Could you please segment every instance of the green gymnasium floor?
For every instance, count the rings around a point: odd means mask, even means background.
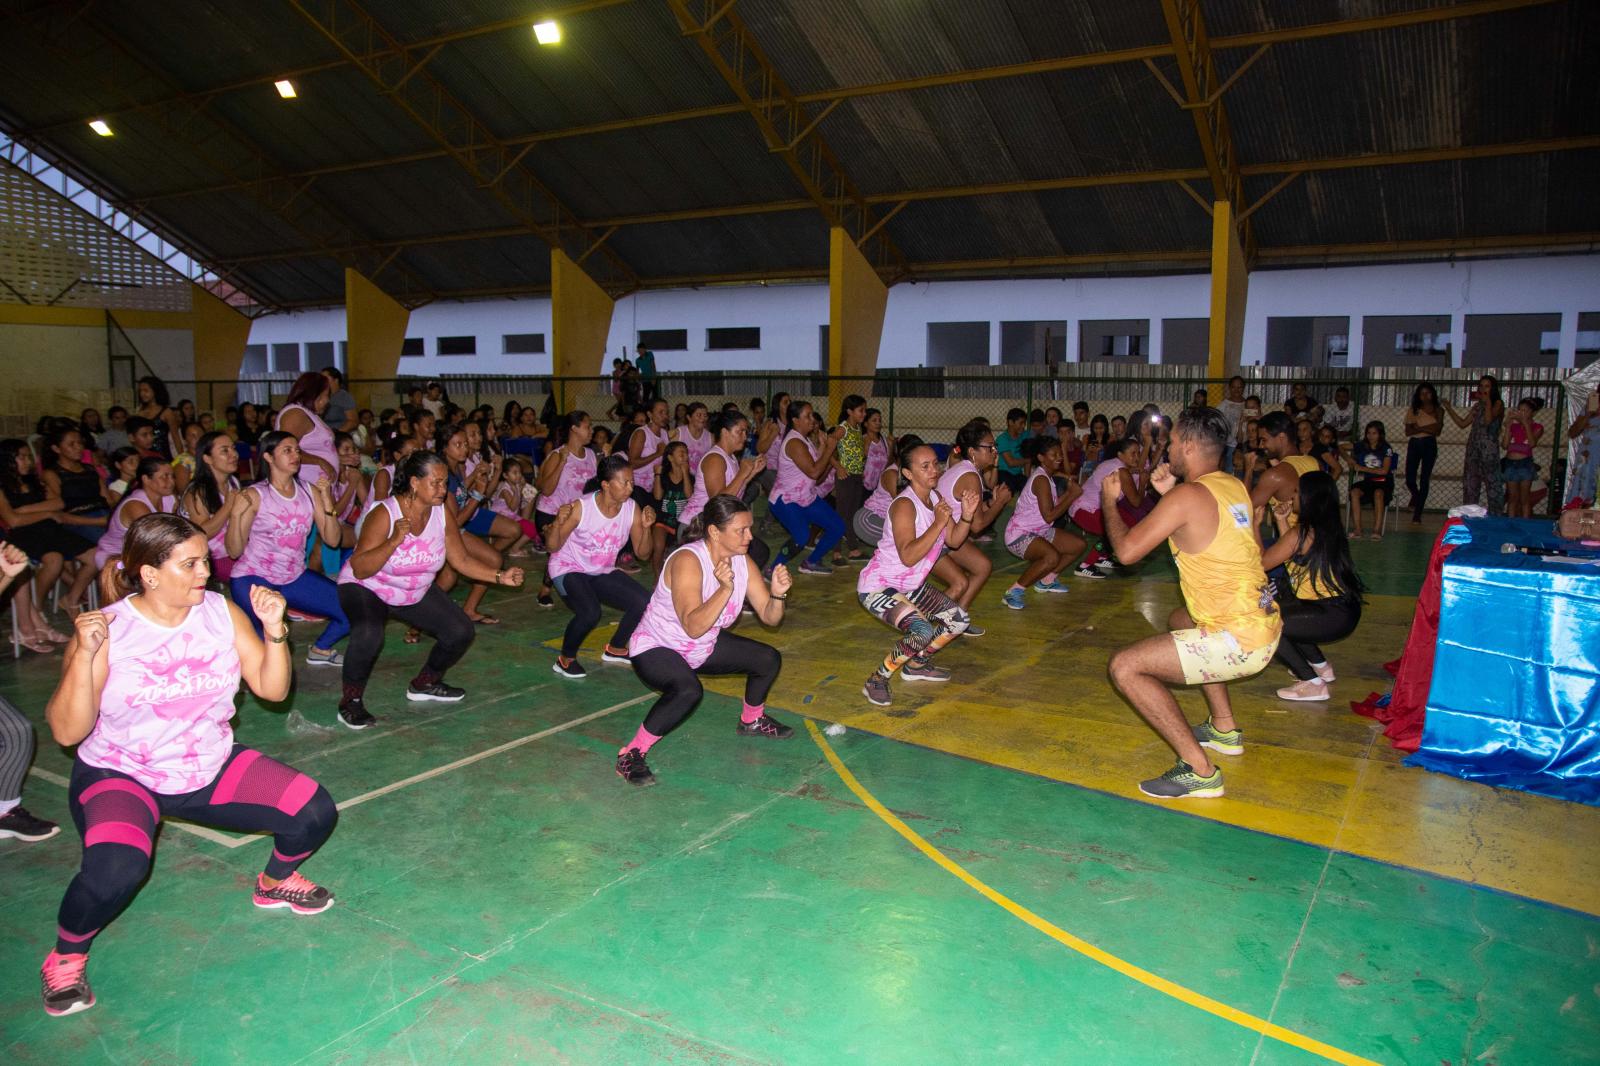
[[[535,609],[531,592],[490,594],[504,625],[486,629],[451,680],[470,690],[465,703],[440,710],[399,698],[422,653],[392,636],[368,696],[381,726],[356,735],[335,724],[337,671],[301,668],[290,710],[243,701],[240,738],[318,777],[344,808],[339,830],[304,870],[339,894],[333,910],[308,920],[252,908],[248,888],[266,843],[167,823],[148,887],[98,940],[89,971],[100,1003],[86,1014],[52,1020],[39,1009],[36,967],[53,940],[55,909],[80,856],[73,830],[36,846],[0,840],[0,1061],[11,1063],[1173,1063],[1375,1062],[1459,1066],[1600,1062],[1600,810],[1405,769],[1371,722],[1348,713],[1348,701],[1385,687],[1381,666],[1402,642],[1430,536],[1406,531],[1355,550],[1372,592],[1361,631],[1329,652],[1341,677],[1327,706],[1280,704],[1277,668],[1234,689],[1248,753],[1223,761],[1229,796],[1173,808],[1135,797],[1134,781],[1164,769],[1170,757],[1111,690],[1103,671],[1109,649],[1152,631],[1178,597],[1168,562],[1004,610],[998,573],[976,607],[988,636],[959,641],[941,657],[956,679],[943,687],[900,683],[887,714],[864,703],[858,687],[892,636],[855,605],[853,573],[798,579],[788,623],[770,636],[786,660],[771,706],[800,731],[784,744],[735,738],[738,689],[719,681],[693,718],[651,754],[660,785],[636,791],[614,776],[611,761],[651,698],[629,671],[585,656],[590,678],[570,684],[548,668],[567,613]],[[35,813],[64,821],[67,757],[43,734],[42,707],[58,666],[34,657],[0,666],[0,683],[45,738],[24,798]],[[826,739],[801,716],[850,728]]]

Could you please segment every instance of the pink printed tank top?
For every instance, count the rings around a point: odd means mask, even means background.
[[[701,666],[710,655],[720,631],[733,623],[737,618],[747,592],[749,566],[746,556],[735,556],[729,561],[733,564],[734,586],[723,610],[710,628],[698,638],[690,638],[684,630],[676,612],[667,579],[672,559],[681,552],[690,551],[696,556],[700,565],[702,602],[709,600],[718,587],[706,542],[702,538],[679,548],[668,556],[641,621],[630,641],[630,655],[636,655],[653,648],[667,648],[681,655],[692,669]]]
[[[790,441],[799,441],[815,461],[820,451],[798,431],[790,430],[777,447],[783,460],[778,468],[773,487],[769,495],[771,501],[783,501],[799,506],[807,506],[817,498],[817,483],[786,455]]]
[[[703,467],[705,460],[714,455],[720,456],[724,463],[723,483],[726,487],[737,474],[738,464],[724,449],[714,445],[702,459],[700,465],[696,466],[693,490],[678,515],[678,521],[682,524],[686,525],[702,512],[709,501],[709,496]]]
[[[208,539],[208,547],[213,563],[213,571],[215,572],[219,562],[231,567],[231,560],[226,550],[225,539],[229,523],[226,519],[216,533]],[[227,485],[227,492],[222,501],[222,510],[227,510],[232,500],[232,495],[240,490],[238,479],[230,476]],[[189,508],[180,502],[178,513],[199,524],[189,512]]]
[[[422,599],[446,560],[444,506],[432,506],[425,528],[407,534],[379,570],[368,578],[357,578],[353,572],[351,559],[345,559],[336,580],[341,584],[357,584],[369,590],[388,606],[410,606]],[[381,508],[387,512],[392,527],[400,513],[400,502],[391,496],[373,505],[368,515]]]
[[[283,417],[289,410],[299,410],[307,416],[312,426],[311,430],[298,440],[301,452],[323,459],[336,472],[340,467],[333,431],[314,411],[299,404],[292,404],[285,407],[278,415],[275,422],[275,428],[280,425]],[[314,463],[303,462],[297,477],[305,484],[327,479],[327,473]]]
[[[697,470],[700,462],[715,444],[709,430],[704,430],[698,438],[692,434],[687,426],[679,426],[676,435],[676,439],[685,442],[690,468]]]
[[[1035,489],[1036,481],[1043,478],[1053,507],[1058,499],[1054,482],[1043,469],[1035,469],[1029,477],[1017,499],[1014,509],[1007,522],[1003,536],[1006,545],[1024,536],[1044,536],[1052,526],[1043,516]]]
[[[582,494],[584,484],[596,475],[597,463],[594,451],[586,447],[581,456],[574,456],[568,451],[554,491],[547,495],[541,493],[536,502],[536,510],[548,515],[554,515],[564,503],[576,501]]]
[[[968,460],[960,460],[950,465],[940,477],[936,487],[940,496],[948,501],[953,510],[959,508],[956,484],[967,472],[976,475],[978,479],[976,490],[981,495],[983,490],[982,479],[973,463]]]
[[[863,476],[864,484],[876,486],[883,472],[888,466],[890,457],[886,440],[882,436],[867,444],[864,463]]]
[[[643,448],[641,455],[648,456],[663,448],[670,438],[666,431],[656,431],[647,424],[637,428],[636,432],[643,433]],[[660,468],[663,459],[659,456],[649,463],[634,469],[632,475],[635,486],[648,492],[652,489],[654,475]]]
[[[293,497],[285,498],[266,480],[251,485],[243,491],[256,493],[261,501],[252,524],[248,539],[232,570],[232,577],[257,576],[274,585],[283,586],[295,580],[305,571],[305,547],[313,522],[313,506],[309,491],[298,482],[293,483]]]
[[[906,565],[903,561],[888,522],[869,562],[858,577],[858,594],[869,594],[891,589],[908,594],[921,587],[942,552],[948,531],[941,533],[928,553],[914,565]],[[909,486],[894,499],[910,499],[914,510],[914,533],[919,537],[933,525],[936,517],[932,508],[942,498],[937,491],[930,494],[929,504],[924,505]]]
[[[88,765],[124,773],[153,791],[173,796],[202,789],[217,776],[232,750],[233,735],[230,723],[241,675],[229,602],[221,593],[205,592],[201,603],[190,610],[180,626],[169,628],[148,619],[137,610],[138,594],[103,608],[108,620],[108,670],[93,731],[78,748],[78,756]]]
[[[878,479],[871,483],[875,487],[863,504],[864,509],[882,518],[887,519],[889,507],[895,494],[889,489],[884,487],[881,470]]]
[[[581,515],[578,524],[556,552],[550,556],[547,569],[551,578],[575,572],[594,575],[606,573],[616,568],[617,555],[631,534],[636,507],[632,499],[624,499],[616,516],[607,518],[600,509],[594,492],[580,498]]]
[[[121,553],[126,539],[127,527],[124,511],[128,503],[137,501],[154,511],[175,512],[176,501],[173,496],[163,497],[159,507],[155,506],[144,489],[135,489],[119,502],[108,520],[107,528],[97,545],[94,559],[97,568],[103,568],[108,560]]]

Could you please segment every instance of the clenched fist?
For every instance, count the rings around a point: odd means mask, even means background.
[[[105,642],[108,636],[107,616],[101,611],[82,611],[74,619],[75,630],[80,648],[92,654]]]
[[[252,611],[265,627],[277,627],[285,623],[286,602],[284,596],[276,590],[264,585],[254,585],[250,591],[250,600]]]

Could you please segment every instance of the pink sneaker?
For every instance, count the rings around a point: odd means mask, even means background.
[[[1307,681],[1301,681],[1290,687],[1279,689],[1276,694],[1280,699],[1292,701],[1325,701],[1330,699],[1326,683],[1320,678],[1315,678]]]
[[[265,887],[262,880],[263,875],[259,875],[253,898],[254,903],[258,908],[269,909],[288,907],[295,915],[308,915],[320,913],[333,905],[335,898],[330,891],[307,880],[296,871],[272,888]]]
[[[45,1011],[52,1016],[63,1016],[87,1010],[95,1004],[95,998],[86,977],[87,953],[60,954],[52,950],[43,962],[41,969],[43,1003]]]

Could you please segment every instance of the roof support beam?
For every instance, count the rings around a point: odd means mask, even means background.
[[[1578,137],[1453,148],[1431,149],[1245,165],[1240,168],[1242,176],[1287,175],[1377,167],[1425,164],[1568,151],[1600,149],[1600,134]],[[1144,184],[1179,183],[1209,212],[1212,203],[1186,183],[1206,179],[1207,170],[1199,169],[1130,172],[865,194],[864,200],[872,206],[890,205],[897,213],[901,204],[920,201]],[[811,200],[796,199],[587,220],[583,224],[592,230],[767,213],[794,212],[815,209]],[[521,226],[430,234],[375,243],[374,247],[424,245],[520,236],[527,232]],[[228,263],[235,266],[318,255],[314,248],[234,256]],[[1284,182],[1245,211],[1252,214],[1286,186]]]
[[[842,228],[852,241],[862,241],[861,252],[880,274],[892,278],[904,275],[906,259],[883,227],[876,227],[868,244],[866,235],[874,229],[874,210],[853,184],[817,127],[838,103],[830,102],[819,114],[809,115],[806,105],[795,97],[755,40],[730,1],[719,6],[716,0],[667,0],[682,29],[691,35],[755,122],[771,150],[780,156],[830,227]]]
[[[1198,0],[1161,0],[1161,7],[1172,39],[1185,108],[1192,111],[1205,163],[1213,188],[1213,200],[1227,202],[1236,212],[1242,180],[1225,109],[1221,102],[1215,65]]]
[[[551,247],[574,258],[584,256],[598,245],[595,236],[523,162],[527,149],[519,151],[501,141],[484,122],[423,66],[432,52],[416,59],[356,0],[289,0],[291,6],[367,77],[487,190],[513,218]],[[601,249],[599,282],[616,295],[636,288],[640,278],[611,245]]]
[[[1153,60],[1174,55],[1172,44],[1166,43],[962,71],[798,94],[794,98],[805,105],[985,81]],[[1211,43],[1212,52],[1375,31],[1548,5],[1562,0],[1472,0],[1372,18],[1341,20],[1293,28],[1214,38]],[[518,146],[743,113],[742,103],[731,103],[516,135],[504,138],[506,145]],[[335,174],[402,165],[446,157],[448,153],[441,149],[335,164],[305,170],[289,177]],[[143,198],[147,202],[232,191],[238,183],[217,184],[159,191]],[[268,83],[278,77],[298,77],[293,71],[220,89],[148,103],[147,107],[173,106],[185,100]],[[81,125],[81,118],[32,131],[41,134]],[[439,42],[436,37],[405,45],[412,51]],[[303,74],[344,65],[344,59],[299,72]],[[1188,104],[1173,88],[1169,90],[1180,107]],[[573,9],[607,5],[574,4]],[[494,23],[494,30],[505,29],[506,23]]]

